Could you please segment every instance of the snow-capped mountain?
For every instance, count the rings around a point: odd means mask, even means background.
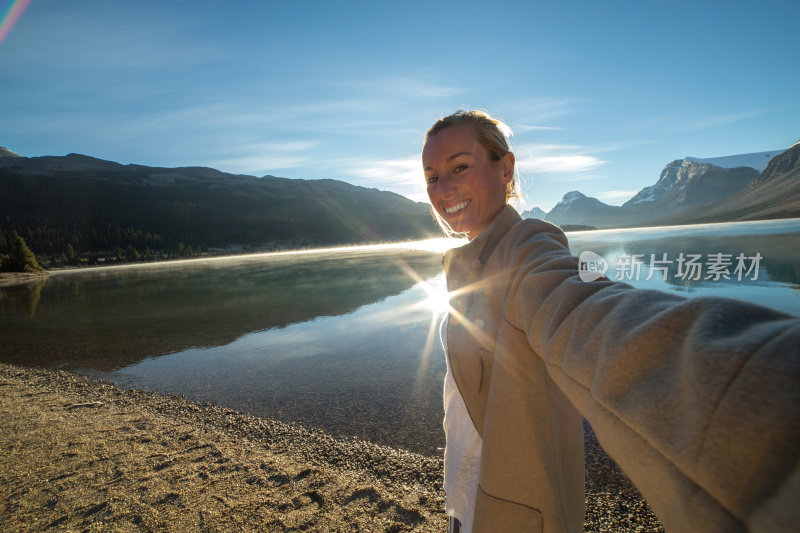
[[[720,219],[727,220],[751,220],[800,216],[800,141],[793,147],[771,160],[767,167],[752,183],[742,190],[714,206],[697,219],[699,221]]]
[[[786,149],[768,151],[712,158],[705,158],[687,157],[683,160],[699,163],[705,163],[714,165],[723,168],[749,167],[754,169],[759,172],[763,172],[772,158],[783,153]]]
[[[544,220],[547,216],[547,213],[539,207],[534,207],[531,209],[523,212],[521,215],[524,218],[531,218]]]
[[[579,191],[575,190],[576,191],[571,191],[565,194],[560,202],[555,206],[551,212],[556,211],[563,210],[568,208],[577,201],[589,198]]]
[[[545,218],[559,225],[589,225],[597,227],[623,227],[664,224],[677,224],[701,221],[741,220],[762,217],[772,218],[798,215],[800,211],[800,140],[791,149],[704,159],[688,157],[670,162],[663,170],[656,183],[643,189],[620,207],[611,206],[576,191],[569,191]]]
[[[632,207],[638,204],[666,203],[673,207],[705,204],[732,195],[746,186],[759,174],[754,168],[738,166],[731,168],[725,168],[706,162],[702,163],[690,159],[674,160],[664,168],[656,184],[643,189],[622,206]]]

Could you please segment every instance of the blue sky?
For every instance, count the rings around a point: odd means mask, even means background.
[[[76,152],[114,161],[159,166],[210,166],[227,172],[312,179],[331,178],[399,193],[423,202],[426,198],[419,157],[425,130],[440,116],[462,108],[484,109],[509,123],[526,197],[521,207],[552,208],[568,190],[578,190],[617,206],[657,179],[666,163],[685,156],[712,157],[787,148],[800,138],[799,10],[795,1],[723,2],[348,2],[33,0],[0,46],[0,145],[26,157]]]

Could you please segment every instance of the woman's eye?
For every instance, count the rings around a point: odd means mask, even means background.
[[[465,165],[458,165],[458,166],[454,168],[453,173],[456,174],[460,173],[461,172],[467,168],[467,166]]]
[[[428,184],[432,184],[437,182],[438,180],[438,176],[429,176],[426,181],[427,181]]]

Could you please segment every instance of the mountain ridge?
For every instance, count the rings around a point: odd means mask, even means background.
[[[722,217],[734,220],[755,220],[761,218],[783,218],[786,213],[800,218],[800,141],[790,149],[771,160],[764,171],[745,188],[728,197],[713,207],[706,213],[696,215],[695,221],[701,222],[709,218]]]
[[[723,168],[748,167],[753,168],[759,172],[764,170],[771,159],[786,151],[788,149],[778,149],[761,152],[756,152],[708,158],[702,158],[690,156],[682,158],[685,160],[700,163],[708,163]]]
[[[539,210],[540,217],[560,225],[589,225],[600,228],[626,227],[740,220],[751,220],[755,217],[784,218],[800,216],[800,176],[796,172],[800,164],[800,141],[788,149],[778,153],[772,151],[705,159],[689,158],[674,160],[666,165],[655,184],[645,187],[621,206],[611,206],[577,191],[569,191],[549,213]],[[770,157],[762,172],[751,167],[733,166],[739,162],[756,157]],[[730,165],[726,168],[711,163],[711,160]]]
[[[420,239],[440,235],[427,204],[412,201],[396,193],[368,188],[330,179],[292,179],[266,175],[261,177],[227,173],[207,166],[155,167],[136,164],[122,164],[76,153],[60,156],[22,157],[6,148],[0,148],[0,255],[6,253],[15,236],[20,234],[38,254],[50,254],[56,263],[65,257],[111,255],[127,260],[142,256],[154,258],[194,255],[203,250],[265,250]],[[800,141],[791,148],[771,158],[761,173],[750,167],[722,168],[708,161],[737,162],[740,156],[705,159],[689,158],[668,162],[655,184],[644,188],[621,206],[611,206],[577,191],[569,191],[548,214],[536,207],[522,215],[529,217],[544,218],[562,226],[604,228],[744,220],[800,216]]]
[[[259,177],[227,173],[207,167],[152,167],[134,164],[125,165],[80,154],[62,156],[22,157],[0,156],[0,254],[6,253],[10,241],[18,233],[37,254],[126,256],[173,257],[210,249],[265,250],[383,242],[420,239],[441,235],[427,205],[415,202],[395,193],[362,187],[335,180],[300,180],[270,176]]]

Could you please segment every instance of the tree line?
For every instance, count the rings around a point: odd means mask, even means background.
[[[186,258],[197,257],[201,251],[200,247],[195,248],[179,241],[175,247],[163,247],[163,240],[160,236],[133,231],[114,231],[104,235],[91,228],[86,234],[79,232],[72,234],[48,228],[39,228],[25,227],[23,231],[24,237],[20,235],[16,227],[0,227],[0,255],[13,252],[14,243],[21,238],[25,243],[30,242],[38,262],[47,266],[75,266],[104,263],[122,263],[159,260],[173,258]]]
[[[157,169],[139,166],[99,171],[37,169],[27,168],[35,162],[29,159],[16,163],[20,168],[0,168],[0,256],[9,253],[17,237],[22,237],[45,266],[72,265],[103,262],[126,262],[196,256],[200,254],[250,250],[263,251],[279,249],[418,239],[437,235],[438,231],[426,207],[395,194],[329,180],[291,180],[270,177],[260,178],[227,175],[210,169]]]

